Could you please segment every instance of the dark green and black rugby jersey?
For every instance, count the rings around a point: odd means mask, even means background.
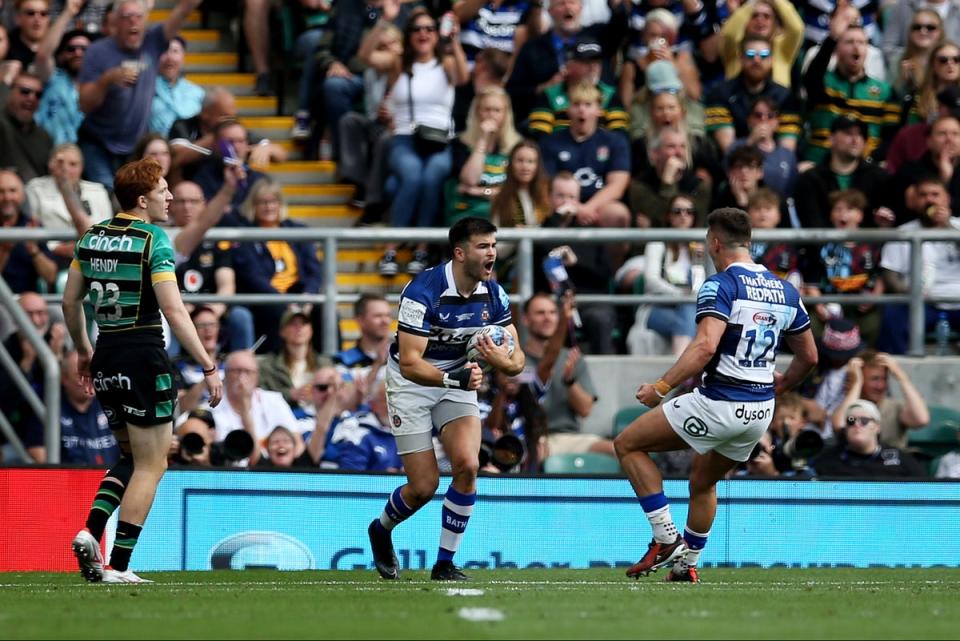
[[[118,332],[135,329],[161,329],[161,322],[159,305],[153,289],[154,284],[168,280],[176,283],[174,253],[166,232],[161,228],[129,214],[119,213],[112,219],[92,226],[77,242],[71,267],[83,275],[87,289],[87,298],[94,309],[100,333]]]

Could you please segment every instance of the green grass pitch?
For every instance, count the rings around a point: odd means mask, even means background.
[[[619,569],[567,570],[476,570],[469,583],[441,584],[430,582],[425,571],[405,571],[399,582],[382,582],[373,572],[321,571],[294,572],[242,571],[146,573],[155,585],[119,586],[85,584],[77,574],[19,573],[0,574],[0,638],[113,639],[179,638],[344,639],[617,639],[621,638],[698,639],[957,638],[960,633],[960,569],[708,569],[702,570],[702,584],[664,584],[663,571],[638,581],[627,579]]]

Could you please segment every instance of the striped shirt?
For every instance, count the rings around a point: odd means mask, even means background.
[[[92,226],[77,242],[71,267],[82,273],[87,287],[87,298],[95,311],[95,317],[101,336],[132,330],[149,330],[153,333],[161,333],[161,322],[159,305],[152,285],[165,281],[176,282],[174,252],[165,231],[130,214],[119,213],[112,219]]]
[[[529,128],[533,136],[541,136],[568,129],[570,122],[569,110],[570,101],[565,84],[559,83],[546,88],[529,117]],[[600,126],[611,131],[628,132],[629,116],[616,94],[617,89],[600,81],[597,86],[601,94],[601,113]]]

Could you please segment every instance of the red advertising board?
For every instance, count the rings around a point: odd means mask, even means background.
[[[104,470],[49,469],[39,468],[0,468],[0,518],[2,522],[0,529],[0,571],[75,571],[77,565],[70,548],[71,539],[84,525],[89,508],[103,475]]]

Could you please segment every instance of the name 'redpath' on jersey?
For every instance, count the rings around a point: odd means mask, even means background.
[[[705,281],[698,293],[697,320],[710,316],[724,320],[727,326],[714,356],[705,368],[700,391],[710,399],[737,401],[762,401],[774,398],[773,376],[776,357],[781,348],[783,335],[798,334],[810,327],[810,320],[796,288],[773,274],[761,265],[749,263],[735,263],[722,272],[715,274]]]
[[[451,261],[422,272],[406,285],[401,293],[398,317],[398,331],[429,338],[423,357],[428,363],[448,373],[466,365],[466,347],[472,335],[487,325],[510,326],[512,320],[508,295],[496,281],[480,281],[469,297],[462,296],[458,291],[453,276]],[[390,350],[391,360],[394,365],[399,364],[398,343],[395,341]]]
[[[99,331],[104,334],[140,329],[160,331],[161,322],[159,305],[153,290],[153,284],[168,280],[176,283],[174,253],[166,232],[159,227],[128,214],[120,213],[112,219],[92,226],[77,242],[71,267],[83,273],[87,290],[87,299],[94,308]]]

